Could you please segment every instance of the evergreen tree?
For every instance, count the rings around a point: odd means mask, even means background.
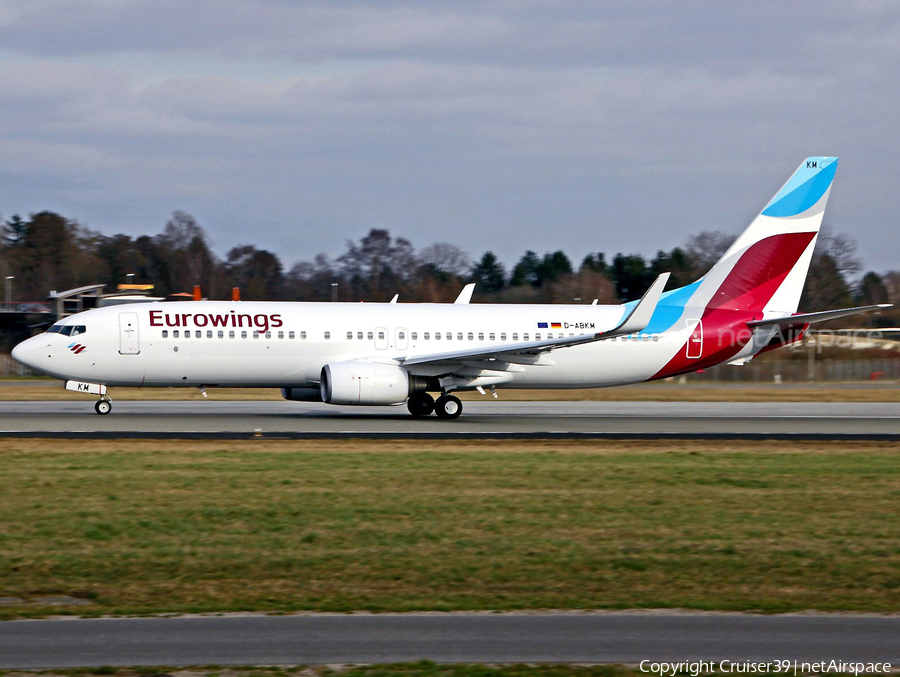
[[[471,281],[476,283],[476,288],[480,291],[486,293],[493,293],[501,291],[505,286],[505,270],[503,266],[492,252],[488,251],[483,255],[481,259],[474,267],[471,274]]]

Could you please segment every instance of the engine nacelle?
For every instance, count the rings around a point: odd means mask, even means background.
[[[321,401],[320,392],[319,388],[309,388],[305,387],[299,388],[295,387],[293,388],[282,388],[281,391],[282,397],[287,400],[310,402],[316,402]]]
[[[391,405],[405,402],[411,391],[412,382],[407,371],[401,367],[357,360],[351,360],[342,362],[327,364],[322,369],[320,386],[321,400],[329,404],[344,405]]]

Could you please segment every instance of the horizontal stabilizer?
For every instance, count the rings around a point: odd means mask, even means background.
[[[874,305],[802,314],[798,314],[780,318],[774,318],[756,321],[751,321],[747,323],[749,327],[757,327],[792,324],[809,324],[816,323],[860,313],[869,312],[891,308],[893,304],[879,304]]]

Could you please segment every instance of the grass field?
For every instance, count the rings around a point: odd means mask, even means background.
[[[900,610],[900,448],[888,443],[847,444],[510,442],[193,442],[0,440],[0,598],[0,617],[42,616],[62,612],[85,614],[239,611],[579,609],[657,607],[775,612],[806,609],[893,612]],[[56,595],[90,601],[86,606],[53,605],[44,598]]]
[[[757,384],[677,384],[671,381],[606,388],[559,390],[498,390],[500,400],[513,401],[772,401],[791,402],[806,401],[829,402],[900,402],[900,384]],[[0,400],[53,401],[76,400],[91,402],[92,396],[65,390],[61,381],[24,379],[12,381],[0,382]],[[197,400],[204,399],[197,388],[110,388],[110,395],[115,400]],[[282,399],[278,389],[209,388],[208,397],[214,400],[247,400],[262,401]],[[483,396],[472,391],[459,395],[463,400],[480,400]]]

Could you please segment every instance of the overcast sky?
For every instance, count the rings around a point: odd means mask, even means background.
[[[857,240],[865,268],[899,270],[898,163],[900,156],[900,3],[894,1],[738,2],[383,1],[366,3],[242,0],[1,0],[0,5],[0,215],[52,209],[106,234],[158,234],[174,209],[196,216],[219,254],[248,242],[277,252],[287,266],[321,252],[334,256],[373,227],[386,228],[422,247],[441,240],[460,245],[476,258],[488,249],[512,264],[527,250],[564,250],[574,259],[590,251],[642,253],[675,247],[703,229],[739,233],[807,155],[837,155],[842,158],[824,222]]]

